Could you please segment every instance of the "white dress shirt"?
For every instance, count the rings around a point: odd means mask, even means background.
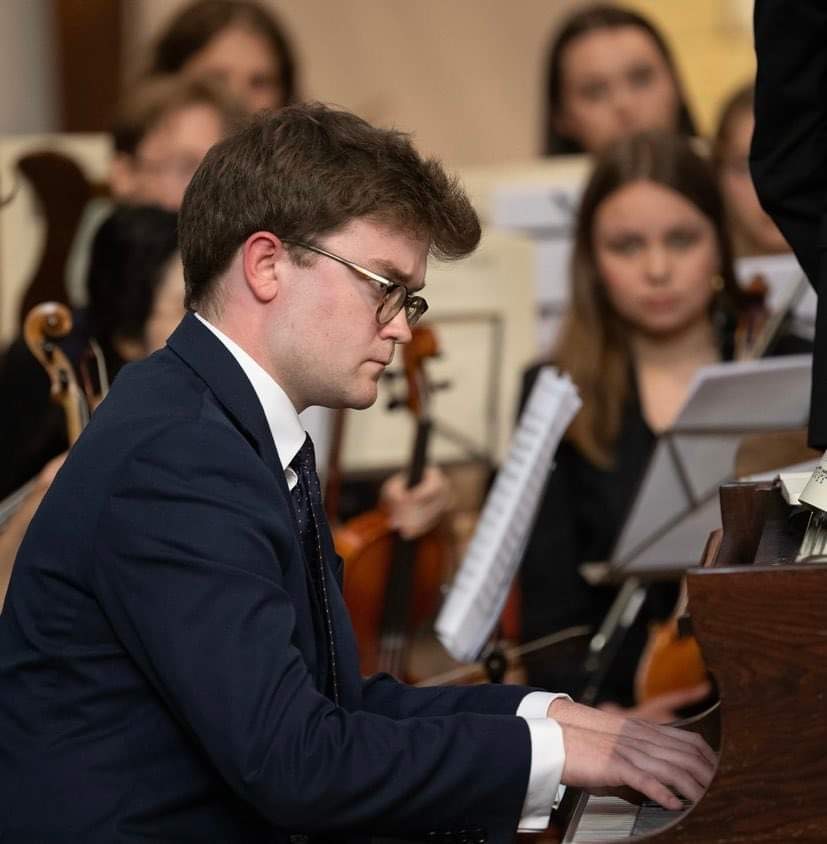
[[[541,830],[547,827],[551,809],[559,788],[565,759],[565,752],[561,728],[557,722],[546,717],[548,707],[553,700],[564,695],[542,692],[530,692],[521,700],[516,715],[526,720],[531,738],[531,760],[528,786],[518,828],[527,831]],[[196,312],[196,317],[218,338],[233,356],[248,378],[261,404],[285,473],[288,488],[292,490],[298,477],[289,465],[303,444],[306,434],[296,409],[280,385],[247,353],[236,343]]]

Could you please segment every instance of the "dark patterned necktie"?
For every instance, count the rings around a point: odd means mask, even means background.
[[[290,464],[297,476],[297,483],[292,492],[307,566],[322,616],[322,633],[326,646],[328,661],[328,686],[327,691],[336,703],[339,698],[336,670],[336,660],[333,629],[329,600],[325,561],[321,546],[319,525],[323,516],[323,509],[320,483],[316,470],[314,447],[310,436],[306,435],[303,445]]]

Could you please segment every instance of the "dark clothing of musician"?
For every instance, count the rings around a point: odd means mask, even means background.
[[[827,303],[823,294],[827,264],[824,258],[827,200],[827,95],[824,85],[827,74],[827,6],[820,0],[755,0],[755,47],[758,61],[755,102],[755,124],[750,159],[752,176],[762,205],[778,225],[818,295],[809,432],[810,446],[821,449],[827,448]]]
[[[618,587],[590,585],[578,571],[585,562],[607,562],[623,526],[658,440],[643,416],[634,376],[630,378],[632,390],[627,402],[615,450],[616,464],[608,469],[596,466],[566,439],[557,450],[554,467],[547,482],[520,569],[522,640],[528,642],[550,633],[581,625],[596,629],[604,619],[618,592]],[[600,687],[598,699],[630,706],[634,704],[634,673],[647,639],[649,623],[667,618],[677,597],[677,586],[667,583],[649,585],[646,600],[633,627],[627,633]],[[579,698],[586,680],[583,670],[587,639],[583,638],[525,663],[530,684],[566,692]],[[780,337],[771,350],[774,355],[810,353],[811,343],[789,333]],[[525,403],[539,371],[539,364],[525,371],[521,407]]]

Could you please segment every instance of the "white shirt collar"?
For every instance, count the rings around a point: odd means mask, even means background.
[[[295,483],[295,475],[288,465],[298,452],[304,442],[306,434],[295,408],[287,395],[277,382],[247,353],[236,343],[199,314],[195,312],[195,317],[207,327],[223,344],[233,356],[248,378],[261,404],[291,490]]]

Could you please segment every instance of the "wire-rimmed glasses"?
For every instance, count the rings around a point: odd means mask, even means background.
[[[385,325],[391,322],[404,307],[408,326],[414,326],[428,309],[428,304],[423,297],[411,294],[403,284],[392,281],[360,265],[312,244],[302,241],[284,240],[281,242],[303,248],[334,260],[346,266],[363,278],[380,285],[383,289],[383,296],[376,312],[377,322],[381,325]]]

